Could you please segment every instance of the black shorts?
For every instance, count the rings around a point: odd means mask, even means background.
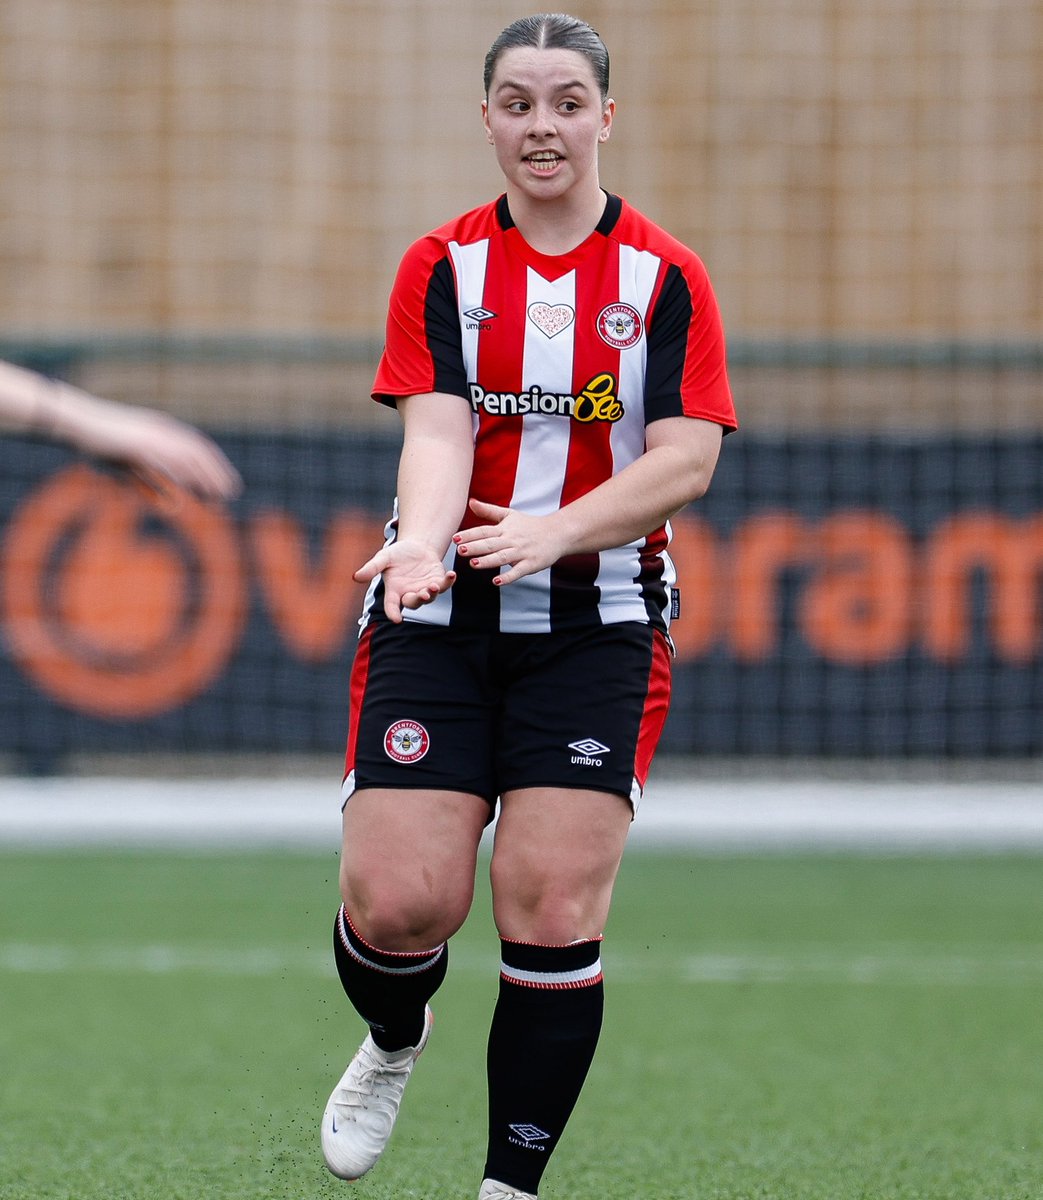
[[[492,805],[503,792],[528,787],[552,787],[600,790],[625,796],[636,809],[668,710],[672,651],[667,637],[645,623],[629,622],[559,633],[477,633],[416,622],[376,623],[364,628],[352,669],[349,728],[343,798],[359,788],[442,789],[478,794]]]

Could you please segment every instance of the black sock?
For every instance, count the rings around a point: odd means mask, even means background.
[[[501,985],[491,1027],[487,1058],[489,1097],[489,1141],[484,1176],[535,1195],[544,1170],[577,1101],[597,1045],[603,1013],[603,986],[598,939],[569,945],[549,947],[502,941]]]
[[[334,929],[334,948],[336,965],[344,991],[359,1014],[369,1026],[375,1043],[384,1050],[391,1051],[417,1045],[423,1032],[426,1005],[446,977],[449,946],[445,943],[429,951],[399,953],[382,951],[366,943],[353,927],[343,905],[337,913]]]

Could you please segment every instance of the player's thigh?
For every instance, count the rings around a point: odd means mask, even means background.
[[[383,949],[404,951],[427,949],[455,933],[467,915],[472,900],[478,847],[489,816],[488,802],[475,794],[443,790],[363,788],[354,793],[344,808],[340,881],[342,898],[355,927],[366,940]]]
[[[601,936],[609,910],[613,889],[632,819],[631,803],[617,793],[536,786],[505,792],[495,833],[491,871],[494,917],[501,936],[515,940],[555,945]]]

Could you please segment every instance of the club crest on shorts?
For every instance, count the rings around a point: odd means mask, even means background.
[[[626,349],[636,344],[642,336],[643,326],[641,317],[637,310],[628,304],[618,302],[604,307],[598,317],[597,326],[599,334],[606,343],[616,349]]]
[[[384,740],[384,749],[389,758],[397,762],[405,764],[417,762],[425,756],[430,746],[430,737],[425,727],[413,720],[398,720],[388,728]]]

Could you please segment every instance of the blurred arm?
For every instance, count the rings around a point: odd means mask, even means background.
[[[232,499],[242,489],[239,474],[214,441],[194,427],[156,410],[102,399],[62,382],[53,380],[5,362],[0,362],[0,423],[10,430],[41,435],[71,446],[84,453],[124,464],[162,493],[171,482],[210,500]]]

